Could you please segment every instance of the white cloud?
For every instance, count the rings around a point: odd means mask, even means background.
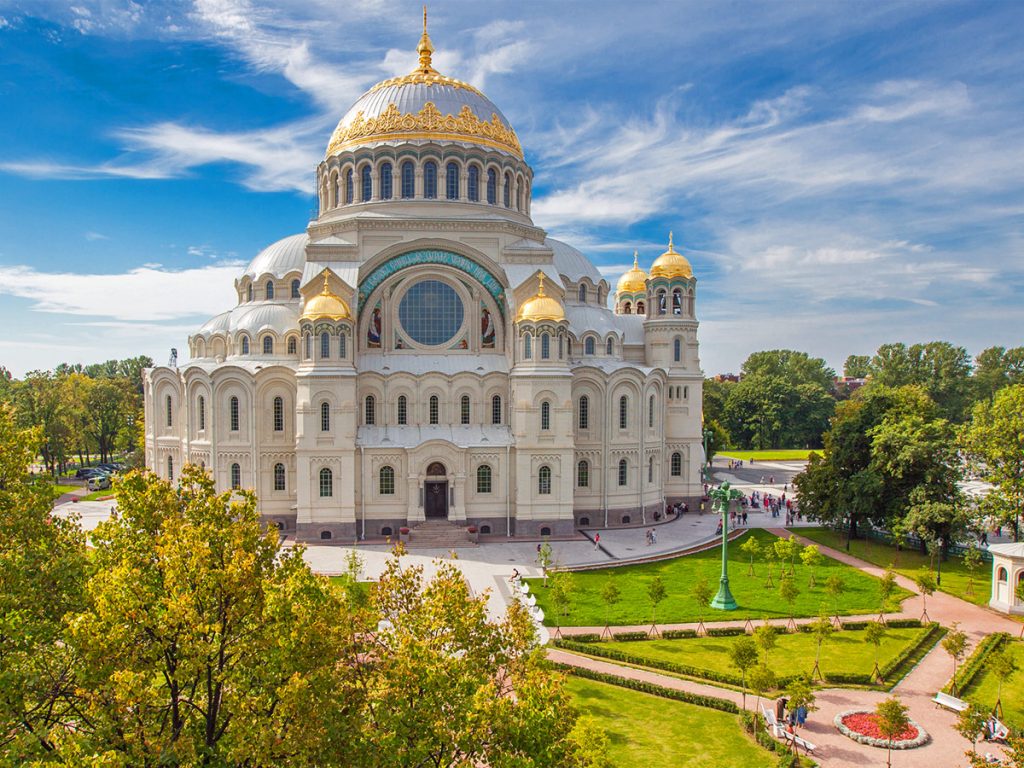
[[[109,236],[95,231],[86,231],[83,236],[86,240],[92,242],[104,240],[110,240]]]

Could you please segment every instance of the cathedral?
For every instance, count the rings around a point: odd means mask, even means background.
[[[342,117],[315,172],[319,212],[302,233],[285,237],[261,251],[235,281],[237,303],[189,336],[189,361],[151,369],[145,375],[145,454],[148,468],[173,482],[185,462],[205,467],[221,490],[252,488],[264,519],[300,540],[342,540],[387,537],[435,518],[483,534],[529,537],[570,534],[576,529],[650,524],[673,503],[700,498],[702,373],[699,365],[694,271],[672,241],[647,272],[635,263],[612,287],[582,252],[549,236],[530,219],[532,174],[517,135],[498,107],[475,87],[435,71],[425,17],[416,70],[374,85]]]

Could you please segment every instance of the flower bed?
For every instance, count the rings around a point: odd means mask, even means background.
[[[860,743],[880,748],[905,749],[910,749],[925,745],[931,738],[923,728],[911,720],[906,730],[890,743],[882,736],[878,726],[877,717],[873,712],[861,710],[850,710],[838,713],[834,719],[835,727],[844,735]]]

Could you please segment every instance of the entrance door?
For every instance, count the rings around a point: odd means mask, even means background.
[[[434,518],[447,518],[448,514],[448,485],[447,481],[427,481],[425,484],[425,498],[424,509],[425,517],[429,519]]]

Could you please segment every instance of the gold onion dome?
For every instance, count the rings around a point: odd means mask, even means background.
[[[472,85],[438,73],[432,66],[433,45],[427,32],[426,8],[424,8],[423,30],[417,49],[419,60],[417,67],[409,74],[380,82],[360,97],[341,120],[331,137],[326,154],[328,158],[345,150],[384,142],[425,140],[456,142],[478,145],[508,153],[519,159],[523,158],[522,149],[514,130],[498,108],[485,95]]]
[[[650,277],[672,279],[681,277],[689,279],[693,277],[692,267],[687,259],[675,250],[673,242],[673,236],[670,231],[668,250],[659,256],[654,262],[650,271]]]
[[[538,277],[539,281],[538,292],[524,303],[519,310],[516,321],[565,321],[564,307],[558,299],[546,295],[544,291],[544,273],[539,273]]]
[[[350,315],[349,307],[342,299],[330,290],[328,273],[325,269],[323,275],[324,281],[321,293],[308,300],[305,304],[301,319],[306,320],[321,320],[325,319],[336,320],[348,319]]]
[[[646,289],[646,282],[648,278],[648,274],[638,266],[638,252],[634,251],[634,266],[619,278],[617,285],[617,291],[623,293],[631,293],[644,292]]]

